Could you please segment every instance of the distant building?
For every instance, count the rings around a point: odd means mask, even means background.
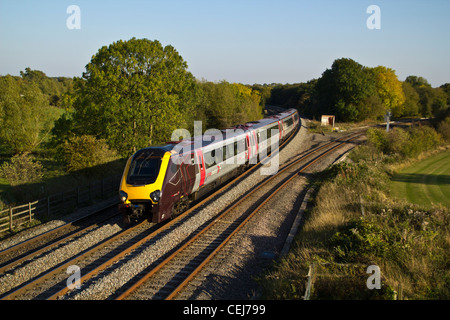
[[[330,125],[331,126],[334,128],[335,120],[335,116],[333,115],[322,115],[321,118],[321,125],[324,126]]]

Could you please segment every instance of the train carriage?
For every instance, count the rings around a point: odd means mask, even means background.
[[[283,140],[299,125],[299,117],[296,109],[290,109],[277,115],[223,130],[190,139],[142,149],[129,158],[125,167],[120,186],[119,194],[121,202],[119,208],[128,222],[132,218],[139,218],[145,216],[150,216],[153,222],[161,222],[187,209],[191,201],[212,190],[228,179],[242,172],[270,152],[272,138],[278,142]]]

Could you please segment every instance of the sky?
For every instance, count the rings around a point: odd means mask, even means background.
[[[372,67],[381,65],[394,69],[399,79],[403,81],[409,75],[423,76],[435,87],[450,82],[450,0],[369,0],[225,0],[155,0],[151,1],[51,0],[0,0],[0,75],[17,75],[27,67],[45,72],[48,76],[80,77],[93,56],[103,46],[107,46],[118,40],[127,40],[133,37],[159,41],[164,45],[172,45],[188,64],[188,70],[199,80],[236,82],[249,84],[305,82],[319,77],[338,58],[350,58],[365,66]],[[79,20],[74,20],[74,11],[66,9],[73,4],[79,7]],[[380,29],[368,29],[367,20],[379,22]],[[378,5],[380,15],[374,16],[374,11],[367,12],[369,5]],[[79,21],[79,28],[68,28],[67,20],[70,26]]]

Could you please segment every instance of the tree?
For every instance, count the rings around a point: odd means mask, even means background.
[[[117,159],[116,151],[110,150],[108,146],[104,140],[98,140],[92,136],[85,135],[78,137],[74,137],[65,142],[63,149],[63,155],[66,166],[68,172],[76,171],[110,162]]]
[[[386,110],[391,110],[394,117],[400,117],[403,113],[405,98],[404,91],[403,93],[402,83],[398,79],[393,69],[382,66],[379,66],[372,69],[375,77],[376,83],[377,92]]]
[[[431,86],[428,81],[424,78],[423,77],[410,75],[405,80],[405,82],[407,82],[411,84],[415,88],[424,86],[428,87],[432,87]]]
[[[334,60],[331,69],[326,70],[318,80],[316,85],[315,98],[318,104],[317,109],[317,115],[330,113],[335,114],[340,121],[355,121],[364,120],[368,115],[373,113],[373,110],[369,110],[369,106],[364,103],[368,97],[377,95],[376,88],[376,83],[373,74],[369,68],[365,67],[351,59],[344,58]]]
[[[261,97],[259,91],[253,90],[245,85],[223,81],[216,83],[203,81],[199,83],[202,98],[196,110],[196,116],[197,120],[202,120],[204,124],[203,129],[211,128],[222,129],[233,125],[240,124],[250,121],[257,120],[262,118],[262,108],[260,104]]]
[[[133,38],[127,41],[120,40],[108,46],[103,47],[93,56],[82,77],[74,79],[74,91],[69,99],[72,111],[63,121],[73,120],[72,130],[78,135],[92,135],[99,139],[105,139],[110,147],[116,150],[123,156],[127,156],[135,150],[141,148],[170,139],[171,134],[174,129],[185,126],[185,118],[192,112],[196,89],[196,82],[191,73],[187,71],[187,64],[173,47],[169,45],[164,47],[157,41]]]
[[[49,108],[48,101],[46,97],[34,83],[19,78],[8,75],[0,78],[0,141],[9,151],[16,154],[22,152],[31,151],[43,140],[43,136],[49,131],[53,124],[55,116]]]
[[[420,98],[418,94],[411,84],[410,83],[405,81],[402,84],[403,91],[405,95],[405,100],[403,108],[403,115],[408,116],[415,116],[419,115],[419,110]]]

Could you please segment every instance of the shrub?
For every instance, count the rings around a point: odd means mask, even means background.
[[[437,128],[437,132],[440,133],[445,141],[450,142],[450,117],[447,117],[438,124]]]
[[[3,163],[0,167],[0,176],[5,178],[9,182],[11,186],[15,186],[38,181],[43,177],[45,170],[42,165],[39,161],[34,161],[30,153],[26,152],[27,153],[20,154],[13,156],[9,162]]]
[[[395,156],[402,158],[409,158],[418,156],[422,152],[433,149],[438,146],[441,141],[439,134],[432,128],[428,126],[420,126],[416,127],[413,127],[407,130],[399,128],[395,128],[388,132],[382,129],[368,129],[367,134],[368,140],[370,145],[380,152],[386,155]]]
[[[88,168],[116,160],[118,157],[116,152],[108,147],[105,140],[101,139],[97,139],[93,136],[87,135],[72,138],[63,145],[63,154],[66,165],[66,169],[70,172]]]

